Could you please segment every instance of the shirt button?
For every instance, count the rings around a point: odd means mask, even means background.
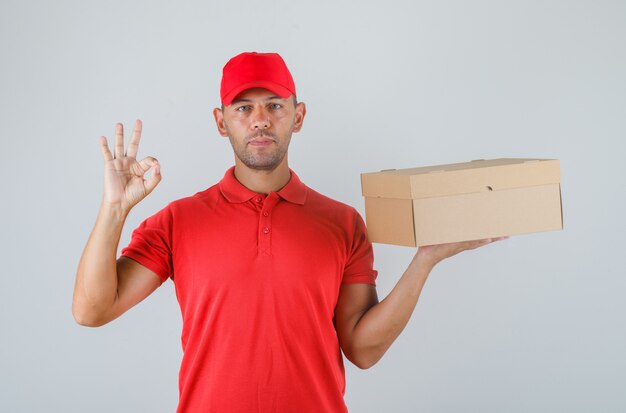
[[[261,197],[257,197],[255,200],[257,201],[255,202],[261,202],[262,200],[262,198]]]
[[[263,216],[268,217],[269,216],[269,212],[265,211],[263,212]]]
[[[270,228],[266,227],[264,229],[263,227],[263,232],[264,234],[268,234],[270,232]]]

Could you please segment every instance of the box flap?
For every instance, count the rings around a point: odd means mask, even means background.
[[[400,199],[411,199],[411,176],[400,173],[387,173],[390,172],[397,172],[400,170],[386,170],[381,172],[371,173],[367,173],[361,174],[361,178],[362,192],[364,196]]]
[[[363,196],[408,199],[413,199],[509,189],[530,186],[560,183],[559,161],[552,159],[519,159],[504,158],[491,160],[479,160],[462,163],[382,171],[361,174]]]

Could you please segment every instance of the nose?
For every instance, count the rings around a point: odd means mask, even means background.
[[[252,127],[254,130],[263,129],[268,129],[270,126],[270,121],[268,112],[262,107],[253,109],[252,123]]]

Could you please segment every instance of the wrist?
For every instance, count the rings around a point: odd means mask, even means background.
[[[429,247],[419,247],[417,252],[414,257],[413,261],[414,261],[416,265],[429,272],[431,271],[440,260],[437,260],[433,255],[433,254],[428,251]]]
[[[113,203],[109,203],[104,200],[101,203],[99,215],[104,218],[108,220],[116,220],[114,221],[124,222],[130,211],[130,208],[126,208],[119,204]]]
[[[415,271],[426,276],[430,273],[436,264],[436,262],[432,261],[428,256],[421,254],[419,250],[418,250],[409,266],[414,267]]]

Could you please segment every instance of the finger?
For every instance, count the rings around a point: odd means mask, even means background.
[[[156,158],[149,156],[147,156],[139,162],[142,171],[142,175],[146,172],[152,167],[158,164],[158,160]]]
[[[161,179],[160,169],[160,165],[156,164],[153,169],[150,177],[148,180],[144,181],[144,186],[146,193],[146,194],[150,194],[155,187],[157,186]]]
[[[493,239],[491,238],[487,238],[489,239],[484,239],[476,241],[475,242],[476,247],[484,246],[485,245],[489,244],[493,242]]]
[[[478,248],[486,245],[491,243],[493,239],[489,238],[488,239],[484,239],[468,241],[464,243],[464,245],[460,248],[463,250],[470,250]]]
[[[480,240],[474,241],[475,243],[475,247],[473,248],[476,248],[499,241],[510,238],[508,236],[504,236],[502,237],[497,237]]]
[[[126,156],[136,158],[142,131],[142,121],[138,119],[135,122],[135,124],[131,138],[126,152]]]
[[[107,140],[105,136],[101,136],[100,139],[100,146],[102,154],[104,158],[105,162],[107,162],[113,159],[113,156],[108,146],[108,144]]]
[[[474,241],[476,242],[481,246],[509,238],[508,236],[505,236],[501,237],[497,237],[480,240]]]
[[[122,158],[124,157],[124,153],[123,130],[123,124],[121,123],[117,123],[115,129],[115,158]]]

